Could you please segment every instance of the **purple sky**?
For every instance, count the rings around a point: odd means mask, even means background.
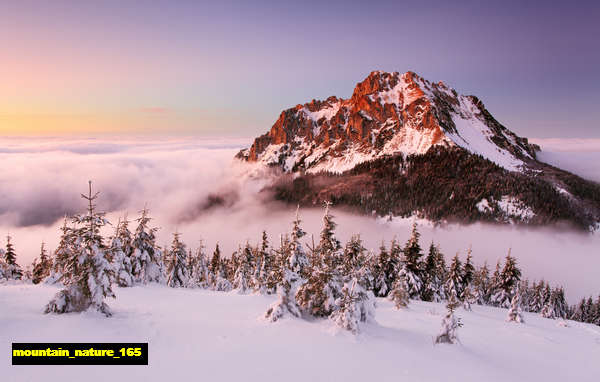
[[[205,3],[200,1],[22,1],[0,3],[0,63],[0,84],[0,133],[143,133],[253,136],[268,130],[282,109],[332,95],[349,97],[355,84],[373,70],[403,71],[412,70],[433,81],[443,80],[460,92],[479,96],[497,119],[518,134],[533,137],[600,137],[600,92],[599,2],[519,1],[486,2],[476,1],[372,1],[359,3],[331,1],[250,1]]]

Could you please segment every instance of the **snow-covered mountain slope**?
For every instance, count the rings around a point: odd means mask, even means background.
[[[129,380],[158,381],[211,380],[228,381],[347,381],[533,381],[597,381],[600,374],[600,329],[596,326],[574,322],[546,319],[534,314],[525,314],[525,325],[505,322],[507,310],[477,306],[470,313],[460,309],[456,312],[464,324],[458,333],[461,345],[433,345],[433,338],[439,331],[444,308],[441,304],[412,301],[407,310],[396,311],[388,300],[379,299],[376,315],[377,324],[366,326],[358,337],[336,330],[330,322],[286,319],[273,324],[260,320],[275,296],[247,296],[202,290],[176,289],[160,286],[136,287],[116,290],[117,300],[108,301],[115,315],[111,318],[89,313],[56,316],[42,314],[42,308],[58,289],[47,285],[6,285],[0,287],[0,346],[4,349],[0,361],[0,379],[9,382],[34,381],[122,381]],[[11,366],[10,349],[12,342],[128,342],[149,342],[149,366]]]
[[[238,155],[243,158],[271,165],[280,165],[285,172],[304,170],[312,173],[323,172],[342,173],[363,162],[393,154],[424,154],[433,146],[460,147],[474,154],[479,154],[509,171],[520,171],[525,165],[524,161],[535,159],[535,148],[524,138],[518,137],[495,120],[476,97],[460,95],[442,82],[432,83],[412,72],[401,74],[375,71],[357,85],[350,100],[331,97],[324,101],[313,101],[284,111],[268,133],[256,139],[253,145]]]

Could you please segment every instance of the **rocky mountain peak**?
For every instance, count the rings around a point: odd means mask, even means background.
[[[510,171],[518,171],[526,162],[535,158],[535,151],[525,138],[520,138],[496,121],[486,109],[481,101],[473,96],[462,96],[442,82],[432,83],[409,71],[402,74],[395,72],[374,71],[356,85],[351,98],[343,99],[333,96],[323,101],[317,100],[283,111],[268,133],[257,138],[251,147],[237,155],[242,159],[280,166],[284,172],[308,171],[340,173],[351,169],[358,164],[384,156],[395,155],[423,154],[434,146],[457,146],[485,157]]]

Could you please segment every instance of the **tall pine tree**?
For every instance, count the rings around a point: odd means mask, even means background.
[[[55,295],[45,308],[45,313],[57,313],[78,312],[90,309],[100,312],[107,316],[112,314],[104,299],[108,297],[115,297],[112,287],[115,276],[113,267],[110,261],[108,248],[106,247],[100,234],[101,228],[110,223],[105,219],[105,213],[97,211],[94,202],[97,198],[99,193],[92,194],[92,184],[90,180],[88,195],[81,195],[88,203],[88,210],[86,214],[76,215],[73,219],[74,226],[71,230],[73,248],[69,253],[71,257],[66,260],[66,267],[62,278],[65,288]]]

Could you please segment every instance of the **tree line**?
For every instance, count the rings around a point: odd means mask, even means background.
[[[438,245],[432,242],[427,251],[423,251],[417,224],[413,224],[409,240],[403,245],[395,239],[388,244],[383,241],[377,252],[367,251],[359,234],[354,235],[343,246],[335,234],[337,225],[330,211],[330,203],[326,203],[322,228],[317,242],[307,244],[298,209],[288,233],[281,236],[278,243],[272,243],[264,230],[257,246],[246,242],[228,257],[222,254],[218,242],[210,255],[202,243],[194,251],[188,248],[178,232],[174,233],[171,245],[166,249],[156,244],[157,227],[152,227],[148,209],[143,209],[137,219],[129,221],[126,215],[118,221],[112,235],[105,237],[99,232],[109,224],[104,212],[98,212],[95,203],[99,193],[93,194],[90,183],[88,195],[81,195],[87,201],[87,211],[64,221],[58,246],[51,255],[42,243],[39,257],[34,260],[30,271],[23,271],[16,261],[17,256],[10,235],[0,257],[0,280],[30,280],[34,283],[57,283],[65,286],[45,307],[45,313],[65,313],[94,309],[110,317],[111,311],[105,300],[115,296],[113,286],[126,287],[150,283],[161,283],[176,288],[202,288],[225,292],[277,294],[277,301],[265,311],[266,320],[276,321],[285,316],[329,318],[339,326],[354,333],[359,333],[361,323],[372,321],[375,316],[376,297],[391,299],[398,309],[406,307],[412,300],[447,302],[448,312],[443,321],[439,342],[455,342],[455,331],[462,323],[453,315],[458,306],[470,311],[472,305],[487,305],[509,309],[508,320],[523,322],[521,310],[538,313],[547,318],[571,319],[600,325],[600,295],[595,302],[590,297],[573,306],[567,305],[563,287],[552,287],[544,280],[532,282],[524,278],[516,260],[509,251],[503,262],[498,261],[493,272],[484,264],[480,266],[475,265],[470,247],[464,261],[456,254],[448,264]]]

